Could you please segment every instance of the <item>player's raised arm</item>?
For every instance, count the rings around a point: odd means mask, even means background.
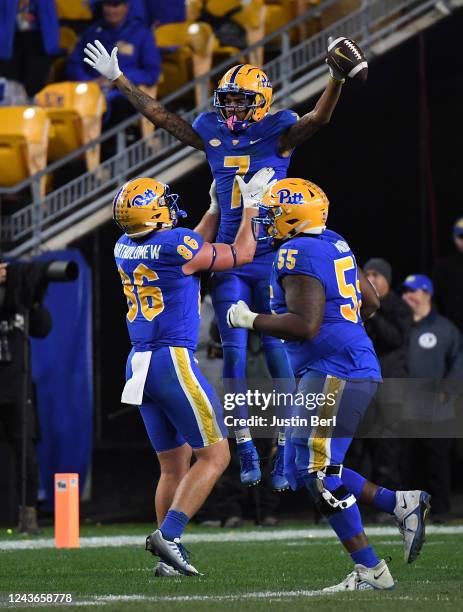
[[[169,111],[161,104],[132,83],[120,70],[117,58],[117,47],[114,47],[110,56],[100,41],[96,40],[94,44],[88,43],[84,50],[86,56],[83,61],[87,63],[103,76],[112,81],[127,98],[133,106],[155,125],[165,129],[183,143],[200,150],[205,150],[202,140],[189,123],[176,114]]]
[[[325,291],[320,281],[313,277],[304,275],[288,275],[283,278],[283,284],[288,312],[283,314],[254,314],[243,300],[230,307],[227,315],[229,327],[242,327],[254,330],[286,340],[311,340],[318,334],[323,320],[325,305]]]
[[[358,268],[360,290],[362,297],[362,304],[360,312],[362,319],[365,320],[373,316],[380,307],[380,301],[376,289],[368,279],[360,268]]]
[[[367,74],[368,66],[363,53],[355,42],[344,37],[340,37],[335,40],[329,39],[326,61],[328,65],[330,75],[328,84],[312,111],[303,116],[285,132],[281,136],[279,142],[279,150],[280,154],[290,151],[316,133],[321,127],[329,122],[340,97],[342,86],[346,79],[357,77],[365,81]]]
[[[258,213],[258,204],[262,201],[264,193],[272,186],[271,178],[274,174],[273,168],[262,168],[252,178],[249,182],[245,183],[241,177],[237,176],[243,200],[243,209],[241,223],[233,244],[213,243],[206,242],[194,258],[183,266],[184,274],[192,274],[202,270],[219,271],[225,270],[251,262],[254,256],[256,244],[252,229],[252,220]]]
[[[209,192],[210,198],[210,204],[209,208],[203,216],[199,224],[195,227],[195,231],[201,235],[206,242],[213,242],[216,236],[220,219],[220,212],[216,190],[216,182],[214,178]]]

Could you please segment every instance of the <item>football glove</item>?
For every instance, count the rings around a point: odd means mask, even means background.
[[[209,191],[210,199],[210,205],[208,211],[211,214],[218,214],[220,211],[217,197],[216,186],[216,180],[214,179],[212,183]]]
[[[343,74],[333,65],[331,65],[329,59],[329,54],[328,56],[325,60],[328,66],[330,76],[333,80],[338,82],[345,83],[345,78]],[[331,35],[328,39],[328,49],[327,49],[329,52],[329,47],[333,41],[334,39]]]
[[[257,208],[262,201],[264,195],[277,180],[271,180],[275,172],[273,168],[267,167],[259,170],[247,183],[237,173],[236,177],[242,196],[243,204],[244,208]]]
[[[240,300],[230,307],[227,312],[227,323],[230,328],[242,328],[253,329],[253,323],[258,314],[251,311],[248,306],[243,300]]]
[[[87,57],[83,60],[103,76],[112,81],[116,80],[122,73],[119,67],[117,57],[118,50],[115,46],[112,50],[111,55],[109,55],[105,48],[99,40],[95,40],[95,45],[88,43],[85,48],[84,51]]]

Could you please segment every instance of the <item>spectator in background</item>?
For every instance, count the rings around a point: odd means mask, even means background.
[[[463,216],[455,222],[453,229],[453,238],[456,249],[447,257],[438,261],[434,271],[433,277],[435,289],[435,300],[441,313],[452,321],[459,329],[463,334]]]
[[[160,55],[155,43],[151,31],[143,26],[138,19],[129,17],[129,0],[102,0],[103,17],[84,32],[82,36],[68,60],[66,70],[67,78],[74,81],[85,81],[94,80],[99,83],[105,93],[108,104],[108,110],[104,119],[105,129],[115,125],[134,113],[134,108],[118,90],[112,82],[103,77],[95,77],[95,71],[87,64],[82,61],[85,56],[84,49],[87,43],[94,43],[97,38],[110,53],[115,45],[118,49],[118,58],[120,67],[132,82],[138,85],[152,86],[158,81],[160,70]]]
[[[366,438],[362,447],[370,452],[372,468],[371,480],[387,488],[396,489],[400,488],[399,462],[400,450],[400,443],[396,436],[397,421],[400,417],[402,398],[401,388],[394,379],[407,377],[407,353],[408,339],[413,322],[412,313],[408,305],[396,294],[391,289],[392,268],[386,260],[379,258],[372,258],[362,267],[368,279],[374,286],[380,298],[380,307],[375,316],[365,322],[365,328],[372,341],[381,365],[382,376],[385,382],[379,389],[369,412],[373,424],[370,435],[377,431],[379,438]]]
[[[456,326],[448,319],[438,314],[432,303],[433,285],[428,276],[417,274],[408,276],[402,286],[404,300],[413,311],[414,324],[411,331],[408,349],[407,364],[410,378],[426,378],[432,380],[452,379],[462,380],[463,374],[462,336]],[[404,441],[404,465],[409,471],[405,476],[408,483],[414,488],[418,488],[417,476],[425,479],[427,490],[432,494],[432,514],[434,522],[444,522],[450,509],[451,469],[451,451],[453,440],[447,436],[434,439],[418,438]],[[431,415],[432,424],[436,431],[442,421],[449,420],[452,416],[452,406],[443,393],[433,396],[429,394],[415,398],[415,407],[424,419]],[[418,456],[419,470],[413,467],[413,455]],[[434,405],[432,400],[438,400],[439,406]]]
[[[143,22],[144,25],[149,28],[168,23],[178,22],[182,22],[186,21],[186,4],[185,0],[131,0],[128,15],[131,18],[136,18]],[[91,0],[92,7],[98,11],[99,0]]]
[[[45,85],[50,67],[55,56],[60,54],[59,37],[59,27],[55,4],[54,0],[0,0],[0,75],[8,79],[22,83],[25,87],[29,97],[33,97]]]

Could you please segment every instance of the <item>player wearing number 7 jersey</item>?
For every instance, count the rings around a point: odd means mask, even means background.
[[[158,529],[146,539],[146,549],[161,558],[156,575],[200,574],[189,562],[187,553],[180,543],[180,538],[189,520],[201,506],[229,462],[227,431],[222,418],[222,407],[215,393],[198,368],[193,357],[198,338],[199,322],[199,272],[203,270],[223,270],[252,261],[256,246],[251,227],[251,219],[257,212],[256,204],[262,197],[274,172],[264,167],[246,184],[240,179],[243,202],[242,223],[233,244],[208,243],[203,239],[207,237],[207,224],[202,223],[194,230],[176,227],[178,219],[186,214],[177,207],[177,194],[171,194],[168,186],[149,178],[133,179],[122,186],[114,200],[112,216],[124,234],[116,243],[114,253],[128,305],[127,325],[133,347],[127,362],[126,383],[122,396],[123,403],[138,405],[149,437],[160,461],[161,473],[155,500]],[[197,459],[190,469],[192,451]]]
[[[295,374],[299,379],[298,395],[310,401],[301,407],[293,406],[294,426],[287,437],[285,449],[285,472],[293,487],[305,485],[319,510],[325,516],[355,563],[354,569],[343,582],[327,589],[333,591],[394,588],[394,582],[385,561],[377,558],[365,535],[356,500],[361,500],[395,516],[404,539],[404,558],[409,564],[417,558],[424,540],[424,523],[429,507],[429,495],[422,491],[392,491],[369,482],[358,473],[343,467],[344,456],[381,379],[380,367],[373,346],[364,329],[362,319],[373,315],[379,305],[379,300],[372,286],[357,266],[354,255],[342,236],[325,228],[329,204],[325,193],[313,183],[300,179],[284,179],[274,184],[264,197],[261,207],[264,216],[253,219],[254,226],[262,226],[279,246],[273,265],[271,307],[274,314],[254,314],[243,301],[228,309],[229,326],[252,329],[284,339]]]
[[[285,178],[293,149],[311,137],[329,121],[339,99],[345,76],[330,63],[329,68],[330,77],[323,93],[312,110],[300,118],[292,111],[286,109],[271,114],[272,86],[264,71],[253,65],[241,64],[229,69],[221,79],[214,95],[215,112],[206,112],[198,116],[192,125],[135,86],[119,69],[116,47],[111,51],[97,41],[87,44],[84,61],[115,84],[134,106],[158,127],[164,128],[182,142],[204,152],[217,185],[217,206],[210,208],[210,217],[220,218],[218,241],[231,243],[235,238],[241,218],[241,199],[237,176],[251,177],[262,167],[273,167],[277,179]],[[215,274],[212,287],[212,296],[222,341],[224,357],[224,377],[233,387],[230,391],[246,391],[245,379],[247,336],[246,330],[228,329],[226,322],[226,311],[237,297],[249,301],[259,310],[269,312],[268,286],[272,255],[268,244],[261,242],[258,246],[254,263],[230,272]],[[249,485],[257,484],[261,477],[259,461],[248,427],[236,432],[240,457],[242,482]],[[284,392],[291,375],[287,356],[281,342],[263,334],[262,341],[268,369],[274,379],[280,379],[280,390]],[[288,486],[280,471],[284,436],[281,434],[275,465],[273,480],[274,487],[279,490]]]

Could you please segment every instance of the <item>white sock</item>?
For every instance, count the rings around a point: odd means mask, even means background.
[[[244,428],[235,430],[235,434],[237,445],[242,444],[249,441],[253,441],[252,440],[250,429],[247,427]]]
[[[278,437],[278,445],[284,446],[285,444],[285,433],[283,432],[279,432]]]

